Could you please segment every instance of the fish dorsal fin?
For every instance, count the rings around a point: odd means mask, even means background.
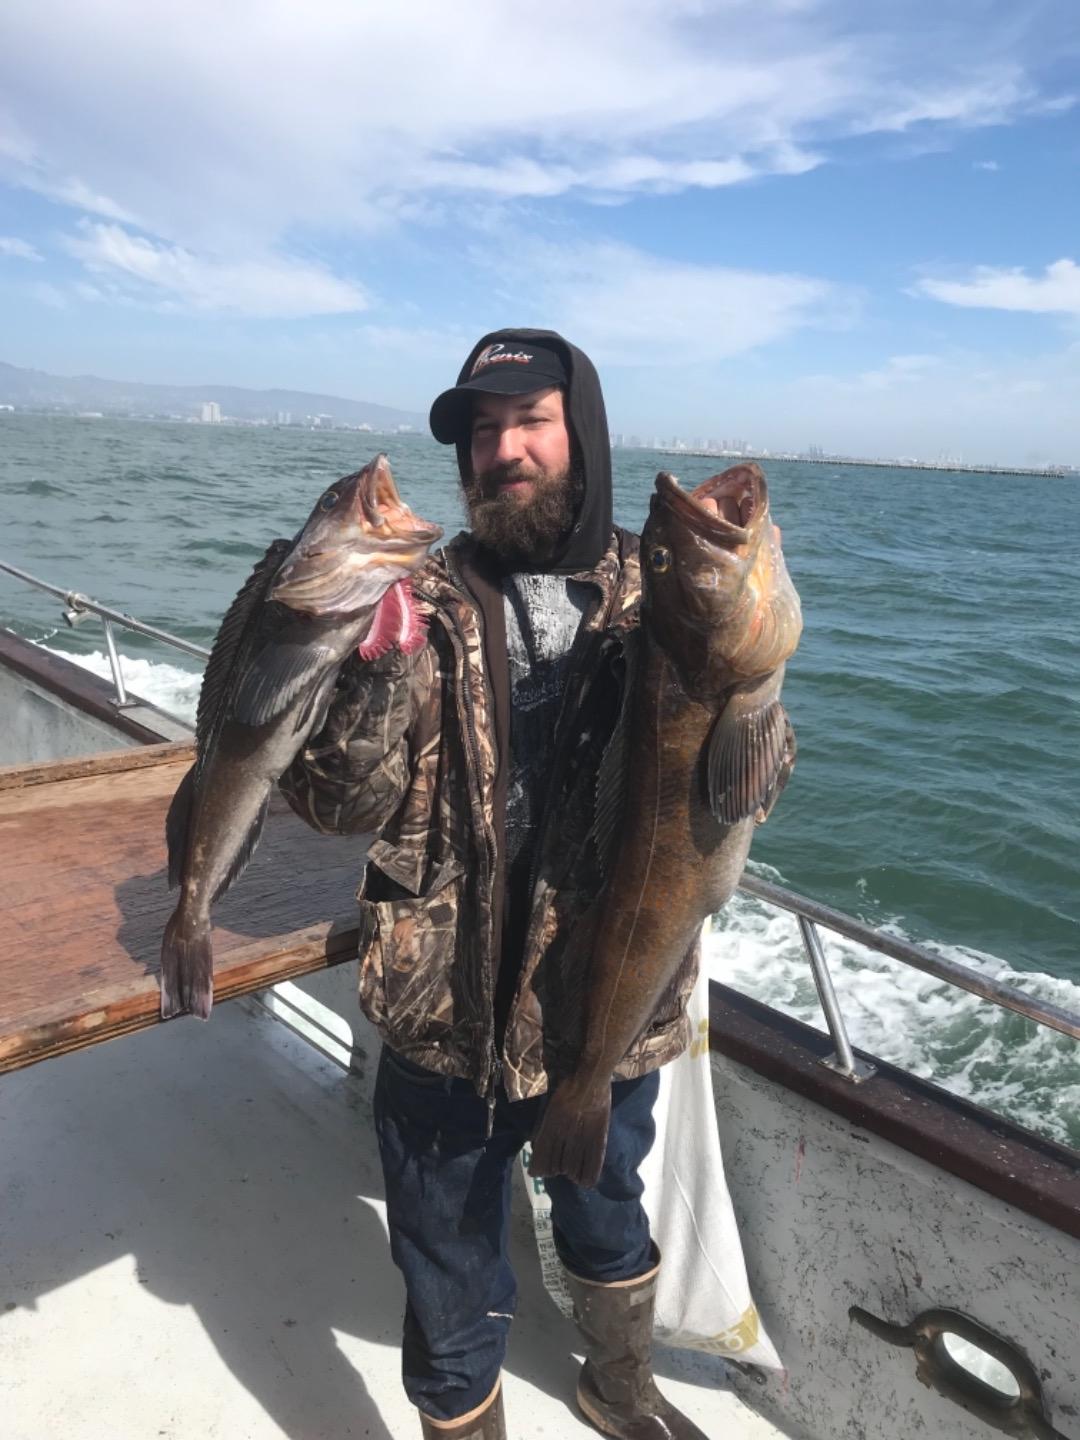
[[[253,726],[264,725],[282,713],[305,686],[334,660],[334,651],[325,645],[296,641],[284,643],[276,640],[250,659],[239,678],[230,707],[230,717],[242,724]]]
[[[794,732],[782,703],[776,698],[757,705],[749,695],[736,691],[717,719],[709,740],[707,758],[707,785],[710,805],[715,816],[722,824],[734,824],[752,816],[760,822],[766,818],[794,766],[796,748]]]
[[[631,700],[638,663],[639,630],[628,632],[624,643],[625,675],[620,712],[610,739],[601,759],[597,775],[595,814],[593,833],[602,873],[607,878],[614,864],[620,836],[621,822],[626,800]]]
[[[233,601],[220,626],[205,671],[198,705],[196,726],[197,766],[202,766],[225,719],[232,690],[250,647],[251,631],[249,623],[267,596],[272,582],[293,542],[276,538],[258,562]]]

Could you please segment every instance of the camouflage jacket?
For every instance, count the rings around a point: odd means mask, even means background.
[[[503,892],[502,849],[509,729],[509,680],[501,592],[497,578],[484,574],[470,538],[460,535],[413,576],[413,589],[428,625],[428,643],[411,657],[392,652],[376,662],[349,661],[344,668],[325,721],[282,778],[282,789],[296,813],[320,832],[374,834],[360,888],[360,1001],[368,1017],[391,1048],[433,1071],[466,1077],[489,1096],[500,1075],[513,1100],[537,1095],[570,1067],[579,1043],[584,1000],[582,976],[566,973],[561,961],[568,934],[600,889],[601,877],[591,837],[597,767],[621,705],[625,633],[637,623],[640,585],[636,537],[618,530],[596,570],[572,577],[593,585],[597,598],[584,616],[572,653],[556,736],[550,796],[536,854],[530,916],[520,976],[499,1055],[495,1042],[494,1001],[502,931]],[[640,1075],[674,1058],[687,1044],[686,1003],[696,975],[698,953],[695,946],[616,1073],[621,1079]]]

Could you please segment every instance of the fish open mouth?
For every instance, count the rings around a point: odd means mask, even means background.
[[[314,614],[347,613],[377,602],[386,587],[423,564],[428,547],[442,536],[442,527],[416,516],[399,496],[386,456],[380,453],[367,466],[340,481],[321,501],[278,573],[270,597],[292,608]]]
[[[399,495],[386,455],[380,452],[366,468],[365,476],[357,491],[357,503],[364,523],[382,543],[425,548],[442,535],[441,527],[416,517]]]
[[[714,543],[736,546],[749,543],[754,522],[767,510],[767,487],[764,473],[756,463],[736,465],[706,480],[691,491],[684,491],[676,479],[666,471],[658,474],[656,482],[657,494],[695,530]],[[700,503],[706,500],[716,503],[716,512]]]

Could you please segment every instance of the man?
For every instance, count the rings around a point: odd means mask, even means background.
[[[513,1161],[538,1124],[550,1077],[568,1069],[578,1040],[585,985],[561,964],[567,936],[601,885],[590,833],[597,769],[621,702],[623,638],[635,622],[640,589],[636,537],[613,528],[609,438],[599,379],[587,356],[552,331],[504,330],[483,337],[430,413],[435,439],[455,446],[471,527],[428,561],[412,584],[428,622],[428,644],[416,654],[346,664],[322,730],[302,752],[282,784],[295,810],[323,831],[375,833],[361,890],[360,1002],[385,1042],[376,1083],[375,1118],[385,1178],[392,1255],[406,1278],[403,1377],[426,1438],[492,1440],[505,1436],[499,1376],[514,1306],[515,1282],[506,1254]],[[580,1189],[562,1176],[549,1181],[556,1245],[568,1275],[587,1357],[577,1385],[580,1409],[603,1433],[638,1440],[705,1437],[654,1386],[649,1355],[658,1258],[640,1200],[639,1166],[652,1143],[658,1068],[686,1045],[685,1003],[695,978],[695,952],[617,1071],[604,1171],[594,1190]]]

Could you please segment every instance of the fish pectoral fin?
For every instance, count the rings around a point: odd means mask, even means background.
[[[336,692],[339,671],[329,670],[317,684],[313,686],[302,706],[297,710],[292,733],[298,737],[297,747],[304,743],[308,735],[317,733],[322,727],[331,702]]]
[[[707,755],[707,783],[709,802],[714,815],[722,824],[734,824],[753,816],[759,823],[765,820],[793,769],[796,750],[795,735],[786,711],[778,698],[756,708],[729,702],[716,721],[709,739]]]
[[[170,804],[166,819],[166,834],[168,861],[168,883],[170,888],[174,888],[180,884],[186,852],[190,818],[195,792],[195,768],[194,764],[186,773],[180,783]]]
[[[314,683],[336,656],[329,647],[319,644],[271,642],[253,657],[240,677],[230,705],[231,718],[242,724],[255,727],[266,724],[281,714],[306,686]]]

